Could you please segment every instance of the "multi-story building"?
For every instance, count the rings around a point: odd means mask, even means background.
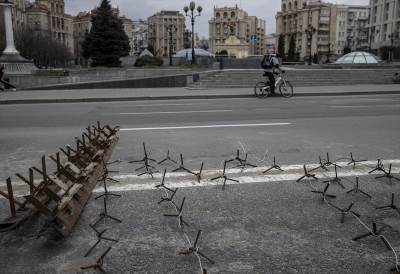
[[[249,16],[248,13],[241,9],[237,5],[234,7],[224,7],[222,8],[214,7],[214,16],[209,22],[209,41],[210,51],[214,53],[223,46],[230,36],[236,36],[235,42],[240,41],[242,47],[247,44],[249,49],[248,55],[263,55],[266,51],[266,31],[265,33],[266,25],[265,20],[262,20],[254,16]]]
[[[75,62],[77,65],[81,65],[85,64],[85,60],[82,56],[82,46],[81,46],[85,38],[86,33],[90,31],[92,25],[91,18],[91,13],[89,12],[79,12],[73,19],[73,32],[74,40],[75,48],[74,46],[75,51],[74,52]]]
[[[73,31],[72,16],[65,14],[65,7],[64,0],[37,0],[33,3],[27,3],[26,11],[27,21],[27,26],[34,31],[41,32],[42,34],[49,35],[53,38],[66,46],[70,51],[72,55],[74,52]]]
[[[185,17],[184,15],[177,11],[162,11],[148,18],[148,41],[149,45],[153,47],[155,55],[160,56],[168,56],[170,52],[170,46],[172,46],[172,52],[178,51],[184,48]],[[170,40],[169,30],[172,26],[173,32],[173,38],[171,43]]]
[[[370,0],[370,18],[369,25],[370,29],[369,32],[370,37],[369,44],[370,48],[378,53],[383,58],[385,54],[385,48],[394,47],[400,47],[400,0]]]
[[[276,54],[277,41],[277,37],[275,33],[274,33],[266,36],[266,42],[267,54]]]
[[[311,56],[318,55],[320,60],[325,61],[329,58],[333,58],[343,55],[346,46],[351,50],[365,49],[367,39],[367,28],[366,21],[368,17],[368,6],[357,6],[337,5],[323,2],[318,0],[312,1],[303,0],[299,1],[295,0],[282,0],[282,10],[276,15],[277,25],[277,33],[280,38],[284,40],[284,53],[279,54],[288,55],[291,40],[295,40],[295,46],[294,50],[303,61]]]
[[[369,6],[348,6],[347,16],[348,14],[347,27],[348,47],[353,51],[360,50],[364,50],[362,51],[368,50],[369,46],[368,44],[369,28],[368,23],[369,25],[369,10],[370,12]]]
[[[128,36],[130,48],[130,55],[133,55],[134,51],[133,49],[134,47],[133,34],[133,27],[134,29],[133,21],[130,19],[124,16],[121,16],[120,18],[122,22],[124,30],[127,36]]]
[[[142,20],[138,20],[133,22],[133,51],[135,55],[140,55],[141,52],[148,47],[148,26],[147,22]]]

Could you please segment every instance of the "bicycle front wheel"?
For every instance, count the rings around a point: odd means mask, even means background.
[[[255,85],[254,90],[254,92],[257,97],[264,97],[268,95],[269,91],[269,87],[268,83],[264,82],[259,82]]]
[[[279,86],[279,90],[282,96],[286,98],[288,98],[292,97],[294,93],[293,90],[293,85],[288,81],[283,81]]]

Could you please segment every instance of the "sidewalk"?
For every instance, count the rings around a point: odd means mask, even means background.
[[[185,88],[152,88],[150,89],[125,89],[71,90],[39,91],[0,92],[0,104],[22,104],[45,103],[62,103],[85,102],[101,102],[124,101],[164,100],[183,99],[243,98],[251,98],[255,96],[252,88],[237,88],[192,90]],[[296,87],[294,89],[295,96],[332,96],[355,95],[382,94],[400,94],[400,84],[395,85],[363,85],[341,86]]]

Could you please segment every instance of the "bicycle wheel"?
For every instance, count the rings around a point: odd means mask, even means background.
[[[283,81],[279,86],[279,90],[282,96],[286,98],[289,98],[293,96],[293,85],[288,81]]]
[[[268,95],[269,95],[269,86],[267,82],[259,82],[255,85],[254,90],[254,92],[257,97],[264,97]]]

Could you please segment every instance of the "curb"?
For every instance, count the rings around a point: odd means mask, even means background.
[[[168,96],[153,96],[131,97],[116,97],[108,98],[104,97],[100,98],[77,98],[55,99],[32,99],[10,100],[0,100],[0,105],[30,104],[64,103],[77,103],[100,102],[118,102],[141,101],[164,100],[173,100],[208,99],[228,99],[251,98],[257,98],[251,94],[243,94],[233,95],[227,94],[225,95],[186,95],[178,96],[180,95]],[[316,93],[305,93],[295,94],[295,97],[332,96],[344,96],[367,95],[383,95],[400,94],[400,90],[398,91],[379,91],[357,92],[338,92]]]

